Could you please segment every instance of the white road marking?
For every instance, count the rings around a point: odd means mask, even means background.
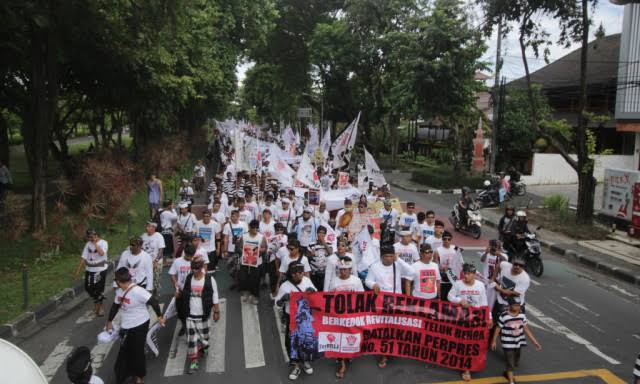
[[[49,382],[55,375],[58,369],[63,365],[65,360],[72,351],[74,347],[69,343],[69,338],[67,337],[57,344],[53,350],[47,357],[43,363],[40,367],[40,369],[45,376]]]
[[[640,340],[640,335],[637,334],[633,334],[632,336],[637,339]]]
[[[225,368],[226,322],[227,315],[226,306],[226,298],[221,298],[219,304],[220,314],[220,318],[217,323],[210,319],[210,329],[212,329],[210,336],[210,345],[206,363],[206,372],[211,372],[220,373],[225,372]]]
[[[282,324],[280,316],[280,312],[279,308],[275,305],[273,307],[275,318],[276,326],[277,324],[278,334],[279,338],[285,363],[289,362],[288,352],[287,354],[285,343],[285,331]]]
[[[77,324],[81,324],[93,321],[96,317],[93,310],[89,310],[79,317],[78,318],[75,323]]]
[[[530,281],[533,285],[538,286],[539,286],[542,284],[533,279],[530,279]]]
[[[557,333],[552,330],[548,329],[545,327],[533,321],[528,319],[527,324],[528,322],[528,325],[532,326],[532,327],[547,331],[548,331],[552,333]]]
[[[567,297],[562,297],[562,299],[585,311],[590,313],[597,317],[601,316],[600,315],[586,307],[585,305],[575,301]]]
[[[590,342],[578,335],[556,320],[542,313],[541,311],[534,307],[529,303],[526,304],[527,311],[533,315],[544,324],[550,328],[555,330],[560,334],[562,334],[572,341],[578,344],[583,345],[591,352],[613,365],[618,365],[621,363],[601,351]]]
[[[600,328],[588,321],[583,318],[585,317],[580,316],[576,316],[573,312],[565,308],[565,306],[555,302],[556,301],[550,300],[548,301],[555,306],[560,310],[566,313],[571,317],[574,317],[591,327],[597,331],[604,334],[606,332]]]
[[[245,368],[251,368],[265,366],[265,361],[263,349],[259,318],[257,309],[257,305],[242,301],[241,304],[242,317],[243,339],[244,346]]]
[[[185,336],[178,336],[179,332],[182,327],[182,324],[180,320],[176,320],[176,324],[167,361],[165,368],[164,376],[178,376],[183,374],[186,362],[187,354],[187,345]]]
[[[92,367],[96,373],[102,366],[111,349],[115,345],[115,341],[107,343],[99,343],[94,346],[91,351],[92,361]]]
[[[619,287],[616,285],[610,285],[611,288],[627,296],[632,297],[637,297],[637,295],[631,293],[624,289]]]

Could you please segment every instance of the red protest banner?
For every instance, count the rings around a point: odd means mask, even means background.
[[[362,355],[373,354],[409,358],[458,370],[480,371],[485,368],[489,336],[489,307],[463,308],[459,305],[437,300],[426,300],[410,296],[388,293],[375,294],[370,292],[338,292],[292,293],[290,308],[291,334],[303,332],[316,339],[311,345],[315,345],[319,353],[327,357],[351,358]]]

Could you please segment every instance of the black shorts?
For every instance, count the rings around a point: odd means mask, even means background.
[[[514,349],[503,349],[506,369],[508,371],[512,371],[516,368],[518,367],[520,358],[520,348],[516,348]]]

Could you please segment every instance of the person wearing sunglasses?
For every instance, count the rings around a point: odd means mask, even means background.
[[[410,278],[405,279],[406,286],[405,291],[410,292],[413,296],[425,299],[437,299],[441,288],[441,277],[438,264],[433,261],[433,251],[428,243],[420,246],[420,259],[411,265],[414,271],[414,275]],[[410,288],[413,282],[413,289]]]

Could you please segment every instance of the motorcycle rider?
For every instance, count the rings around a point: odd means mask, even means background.
[[[507,175],[508,173],[509,177],[510,190],[512,190],[514,195],[516,194],[516,189],[514,188],[516,184],[520,181],[521,176],[519,172],[517,171],[513,165],[511,165],[507,170]]]
[[[512,234],[512,227],[515,222],[515,210],[513,206],[506,206],[504,215],[500,220],[498,226],[498,231],[500,235],[500,239],[504,244],[511,240],[509,238]]]
[[[505,242],[505,246],[509,251],[509,255],[517,255],[526,250],[525,234],[531,233],[527,225],[527,216],[525,212],[520,210],[515,213],[516,219],[511,228],[511,234],[509,243]]]
[[[459,199],[458,204],[458,216],[459,222],[458,226],[461,228],[466,228],[468,225],[468,209],[472,208],[474,203],[471,197],[472,192],[470,188],[466,186],[462,188],[462,194]]]

